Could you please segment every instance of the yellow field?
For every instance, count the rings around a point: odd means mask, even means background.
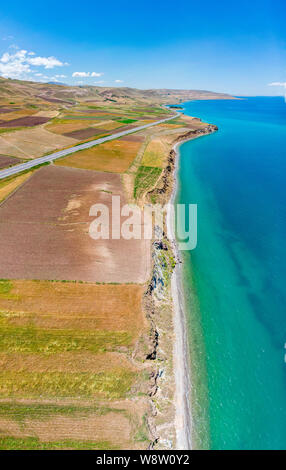
[[[144,320],[141,308],[142,287],[134,285],[121,286],[41,281],[0,281],[0,397],[15,397],[22,398],[51,397],[124,398],[128,393],[137,376],[136,368],[128,359],[128,352],[144,328]]]
[[[107,172],[122,173],[126,171],[134,160],[141,145],[141,142],[135,142],[116,140],[107,142],[95,147],[78,152],[64,158],[60,159],[55,162],[56,165],[85,169]]]
[[[151,141],[147,146],[146,150],[145,150],[141,164],[144,166],[149,167],[163,167],[164,164],[166,159],[167,151],[166,145],[163,140],[159,138],[156,138],[151,140]]]
[[[12,281],[0,281],[0,312],[6,312],[3,318],[9,326],[26,326],[33,325],[33,327],[50,329],[57,328],[61,329],[68,328],[73,330],[77,329],[86,330],[93,329],[128,331],[134,339],[140,334],[140,329],[144,328],[144,316],[141,309],[141,298],[143,294],[143,287],[136,285],[119,285],[103,284],[99,285],[86,283],[16,280]]]
[[[106,130],[112,130],[118,128],[122,126],[122,124],[114,121],[102,121],[99,125],[98,123],[98,127],[100,127]]]
[[[167,123],[163,123],[158,126],[158,128],[173,129],[179,128],[182,127],[182,124],[175,124]]]
[[[148,438],[148,432],[143,421],[146,410],[146,399],[140,395],[147,383],[136,361],[131,361],[131,354],[141,335],[148,331],[145,317],[141,308],[143,288],[137,285],[104,285],[70,282],[2,280],[0,284],[0,448],[48,448],[100,448],[104,449],[121,448],[143,448]],[[132,391],[132,403],[128,397]]]
[[[146,404],[140,400],[118,400],[114,403],[99,404],[82,400],[81,403],[69,400],[61,404],[45,400],[35,401],[23,400],[7,400],[0,402],[0,449],[121,449],[146,448],[146,442],[148,438],[144,417],[147,410]]]
[[[10,194],[14,191],[31,176],[32,172],[29,172],[22,175],[14,177],[12,177],[2,180],[0,180],[0,203]]]
[[[55,117],[60,113],[56,110],[41,110],[36,113],[35,116],[44,117],[48,117],[53,118]]]
[[[20,118],[22,117],[34,115],[36,112],[36,110],[34,109],[22,109],[14,111],[13,111],[10,113],[1,114],[1,120],[8,121]]]
[[[97,123],[96,122],[95,120],[89,120],[83,119],[79,120],[73,119],[69,119],[71,120],[62,120],[59,122],[49,124],[45,126],[45,130],[46,129],[51,132],[58,134],[62,134],[67,133],[78,130],[84,129],[89,127],[93,127],[93,125]]]
[[[42,353],[37,354],[36,359],[34,354],[16,352],[14,353],[0,353],[0,365],[1,371],[20,372],[27,373],[31,372],[36,373],[53,373],[57,372],[70,373],[99,373],[110,372],[123,368],[132,372],[136,371],[135,366],[130,363],[125,354],[115,352],[95,353],[84,351],[68,351],[55,354]]]

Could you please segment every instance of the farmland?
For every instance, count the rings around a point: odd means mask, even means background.
[[[140,166],[136,175],[135,183],[134,188],[134,199],[139,199],[147,191],[154,187],[162,171],[160,168],[154,167]]]
[[[164,145],[164,141],[162,139],[156,138],[158,139],[152,139],[148,145],[144,153],[143,159],[142,160],[142,164],[143,166],[152,167],[163,167],[166,160],[167,151],[166,145]]]
[[[0,449],[7,449],[91,449],[122,449],[146,448],[147,432],[144,418],[147,408],[145,403],[128,400],[117,400],[113,403],[104,403],[100,404],[92,401],[82,400],[80,404],[70,399],[60,403],[49,400],[42,401],[28,400],[5,400],[0,403],[0,428],[7,430],[0,436]]]
[[[78,280],[94,282],[145,282],[148,277],[150,262],[149,240],[104,239],[94,241],[89,235],[89,227],[93,219],[89,213],[91,206],[96,203],[104,203],[111,211],[112,195],[119,195],[123,205],[125,200],[119,175],[67,168],[51,165],[40,169],[16,192],[0,208],[0,235],[2,243],[0,247],[0,278]],[[134,265],[130,265],[128,258],[132,254]],[[11,231],[11,227],[21,227],[21,230]]]
[[[182,116],[169,123],[162,124],[64,157],[48,165],[0,181],[0,449],[145,449],[153,445],[163,448],[175,439],[173,426],[172,313],[169,299],[160,310],[150,292],[154,281],[152,270],[154,259],[150,240],[126,239],[120,237],[95,239],[90,236],[90,227],[95,218],[92,206],[99,203],[107,207],[111,223],[113,196],[120,196],[120,205],[113,210],[123,223],[128,219],[120,214],[123,204],[137,202],[140,206],[156,197],[156,189],[164,187],[171,148],[178,137],[204,126],[200,121]],[[134,90],[129,88],[71,87],[0,79],[0,166],[8,166],[89,140],[139,126],[167,116],[170,112],[162,104],[195,97],[191,92],[160,90]],[[168,285],[168,270],[175,263],[165,246],[161,261],[164,284]],[[198,97],[209,97],[208,92],[199,92]]]
[[[124,140],[119,139],[104,143],[99,146],[78,152],[59,160],[54,164],[58,165],[92,170],[119,173],[126,171],[136,156],[141,145],[140,141]]]
[[[26,118],[30,117],[36,114],[36,110],[32,109],[26,108],[22,106],[20,108],[16,108],[12,106],[13,107],[8,107],[4,108],[5,112],[0,114],[0,120],[2,124],[6,122],[8,124],[12,121],[19,119]]]
[[[16,164],[21,162],[21,160],[17,158],[5,155],[0,155],[0,169],[6,168],[10,166],[12,166]]]
[[[20,82],[6,81],[1,78],[0,89],[0,154],[28,159],[42,156],[54,150],[69,147],[78,142],[82,142],[113,133],[118,129],[122,130],[134,127],[157,120],[167,115],[168,111],[159,105],[162,101],[161,95],[152,92],[153,97],[148,97],[148,93],[132,90],[112,90],[111,94],[105,89],[89,87],[85,89],[52,86]],[[5,89],[2,84],[3,80],[8,91],[11,87],[9,97],[1,96],[1,91]],[[119,168],[115,171],[125,171],[125,165],[123,169]],[[9,101],[13,93],[13,101]],[[179,124],[173,124],[173,128]]]
[[[0,127],[10,128],[23,127],[32,127],[41,124],[43,124],[49,121],[49,118],[37,116],[24,116],[26,117],[22,117],[8,121],[0,122]]]
[[[14,191],[22,184],[31,176],[31,172],[27,172],[27,173],[19,175],[20,176],[14,176],[1,181],[0,184],[0,203],[4,200]]]
[[[64,134],[85,129],[94,124],[94,121],[87,120],[87,121],[82,120],[78,119],[55,119],[53,123],[46,126],[46,129],[50,131],[51,132],[58,134]]]
[[[0,145],[1,153],[7,155],[15,156],[19,158],[26,159],[34,158],[57,149],[64,148],[75,144],[76,140],[68,137],[52,133],[40,127],[26,129],[16,130],[12,132],[3,134],[0,135]]]
[[[106,106],[104,110],[82,104],[69,108],[68,114],[65,108],[57,110],[53,109],[56,105],[51,103],[50,108],[38,103],[35,108],[17,109],[11,107],[11,113],[8,107],[3,107],[3,112],[0,116],[0,153],[9,156],[15,156],[28,159],[41,156],[56,149],[68,147],[77,143],[115,133],[119,129],[123,131],[159,119],[162,115],[162,110],[153,115],[151,119],[138,110],[123,109]],[[127,168],[118,166],[117,172],[123,171]]]
[[[108,331],[119,330],[132,332],[132,341],[135,341],[140,325],[144,324],[144,316],[141,310],[142,285],[122,285],[83,283],[74,282],[38,281],[19,280],[7,281],[2,280],[0,284],[1,297],[0,302],[0,312],[7,312],[6,316],[1,314],[1,325],[18,327],[31,325],[36,328],[61,329],[68,327],[74,330],[78,329],[85,330],[95,327]],[[11,310],[15,315],[8,315]]]
[[[37,281],[0,281],[0,424],[1,430],[0,447],[7,445],[23,448],[30,445],[39,448],[111,448],[126,445],[132,448],[136,441],[136,427],[140,428],[146,408],[145,399],[138,397],[132,407],[132,420],[129,409],[129,396],[132,389],[133,401],[141,389],[138,380],[142,374],[139,368],[130,361],[130,354],[136,341],[148,329],[141,306],[142,287],[135,285],[99,285],[88,283]],[[109,399],[116,400],[113,404],[104,404]]]

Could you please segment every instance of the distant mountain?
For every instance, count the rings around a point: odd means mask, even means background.
[[[131,105],[136,103],[144,105],[152,104],[156,105],[165,104],[178,104],[185,101],[201,99],[233,99],[231,95],[201,90],[184,90],[162,89],[152,89],[144,90],[126,87],[79,86],[69,86],[63,83],[57,82],[52,82],[46,83],[8,79],[0,77],[0,100],[3,102],[9,100],[21,103],[25,102],[29,104],[36,104],[40,101],[55,102],[62,102],[63,106],[79,102],[101,106],[109,102],[122,105]]]
[[[69,86],[67,84],[60,82],[50,81],[45,83],[52,85]]]

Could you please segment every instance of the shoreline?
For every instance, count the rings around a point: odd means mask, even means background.
[[[153,195],[159,203],[166,206],[165,225],[165,243],[157,244],[153,242],[153,263],[152,274],[146,293],[145,307],[147,318],[151,319],[153,356],[162,360],[155,372],[157,401],[161,401],[161,406],[157,408],[155,401],[151,399],[151,412],[149,419],[152,429],[150,446],[158,445],[159,449],[192,450],[196,447],[193,411],[191,404],[193,387],[191,374],[192,360],[190,353],[190,335],[185,292],[184,291],[183,266],[176,236],[175,223],[176,223],[174,207],[178,189],[179,153],[178,149],[181,144],[199,137],[211,134],[219,129],[213,124],[202,123],[203,125],[178,135],[170,144],[168,160],[161,176],[160,181],[148,194],[150,201]],[[171,407],[166,406],[166,398],[169,397]],[[165,371],[166,377],[165,381],[160,379]],[[173,333],[170,338],[170,328]],[[162,368],[165,360],[165,367]]]
[[[175,416],[176,450],[192,450],[192,426],[191,403],[190,397],[191,391],[191,372],[187,332],[186,315],[184,300],[182,277],[182,265],[180,261],[175,267],[171,279],[171,292],[173,308],[174,332],[175,337],[173,347],[173,367],[175,379]],[[168,210],[166,219],[167,225],[167,229],[170,235],[172,246],[176,259],[180,260],[180,256],[176,240],[174,215],[168,205]],[[172,192],[169,204],[174,204],[178,188],[177,175],[179,164],[179,156],[178,147],[183,143],[190,139],[185,140],[177,143],[172,147],[175,153],[175,164],[173,174],[173,185]]]
[[[195,138],[210,134],[218,130],[217,126],[209,124],[202,134],[201,132],[179,138],[172,148],[175,154],[174,163],[174,168],[172,173],[173,181],[171,196],[169,202],[166,218],[167,232],[175,257],[178,261],[173,271],[171,279],[171,292],[173,313],[174,335],[175,337],[173,347],[173,370],[175,381],[175,392],[174,397],[175,417],[174,421],[176,437],[176,450],[193,450],[193,422],[191,400],[192,381],[191,380],[191,361],[188,334],[189,333],[187,324],[186,311],[183,283],[183,267],[181,258],[176,239],[175,226],[175,213],[171,211],[171,207],[174,203],[177,195],[179,162],[180,155],[178,149],[180,145]]]

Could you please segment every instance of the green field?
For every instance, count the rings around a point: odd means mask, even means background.
[[[37,438],[32,437],[24,438],[17,438],[8,436],[0,438],[0,450],[61,450],[65,449],[82,450],[106,450],[104,449],[116,450],[117,447],[106,441],[93,442],[85,441],[77,441],[69,440],[46,442],[41,441]]]
[[[147,191],[152,189],[161,174],[162,170],[161,168],[155,167],[140,166],[138,170],[135,178],[134,191],[134,198],[137,199],[141,197],[143,193],[147,192]]]

